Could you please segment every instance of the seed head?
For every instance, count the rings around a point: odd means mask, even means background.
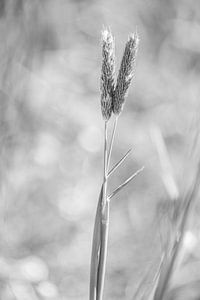
[[[126,44],[120,67],[115,90],[113,100],[113,112],[118,115],[121,113],[125,100],[125,98],[127,95],[130,84],[134,74],[134,68],[136,57],[139,41],[139,39],[137,33],[131,35],[130,36]]]
[[[103,118],[107,121],[111,117],[112,111],[112,100],[114,92],[114,83],[115,61],[115,46],[114,39],[111,32],[107,29],[102,30],[102,60],[101,81],[101,107]]]

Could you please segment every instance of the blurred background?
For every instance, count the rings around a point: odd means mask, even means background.
[[[111,28],[116,40],[117,67],[119,67],[125,43],[129,34],[137,29],[140,39],[135,76],[118,127],[111,164],[115,163],[132,146],[133,152],[126,162],[112,177],[109,187],[110,192],[133,172],[144,165],[145,169],[130,185],[111,202],[111,219],[105,293],[105,299],[132,299],[138,284],[145,273],[150,270],[146,284],[150,284],[161,256],[162,244],[168,231],[168,214],[172,203],[189,189],[197,163],[199,152],[197,135],[199,127],[200,71],[200,1],[124,0],[0,0],[0,197],[0,298],[4,300],[35,300],[42,299],[65,300],[88,300],[90,256],[94,218],[103,173],[103,125],[100,108],[99,82],[101,67],[101,53],[100,38],[103,25]],[[174,294],[169,299],[200,299],[200,257],[199,206],[196,202],[186,234],[182,254],[185,259],[173,279]]]

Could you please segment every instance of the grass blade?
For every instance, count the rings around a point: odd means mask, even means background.
[[[108,174],[108,177],[122,164],[131,152],[133,150],[131,149],[133,148],[129,149],[121,159],[112,167]]]
[[[107,135],[107,122],[105,122],[104,135],[104,176],[102,188],[102,197],[100,205],[100,209],[99,213],[100,219],[100,242],[99,257],[97,274],[96,295],[96,299],[98,300],[102,300],[103,296],[104,285],[106,266],[107,249],[108,237],[109,215],[109,204],[107,198],[107,175],[108,157],[108,153],[107,148],[108,144]]]
[[[97,208],[96,212],[94,229],[93,233],[92,250],[91,258],[90,273],[90,295],[89,299],[92,300],[96,300],[97,294],[97,278],[99,263],[99,253],[101,245],[101,231],[100,233],[101,227],[101,209],[103,193],[103,186],[102,186],[99,197]]]
[[[164,299],[164,297],[167,291],[171,277],[173,273],[178,256],[183,243],[184,235],[187,223],[194,200],[195,200],[199,190],[200,176],[200,167],[198,163],[197,175],[196,173],[196,175],[194,184],[191,190],[184,200],[185,206],[183,213],[183,214],[180,218],[180,224],[177,231],[179,234],[175,240],[171,255],[167,257],[161,272],[159,280],[155,294],[154,300],[160,300]]]
[[[143,277],[142,278],[139,283],[132,299],[132,300],[143,299],[143,297],[140,297],[141,293],[145,294],[144,293],[144,287],[149,275],[151,270],[149,268],[145,273]]]
[[[108,241],[109,221],[109,216],[110,212],[109,201],[106,201],[106,206],[104,212],[102,216],[101,225],[101,243],[100,247],[99,264],[98,272],[97,285],[97,300],[102,300],[103,298],[103,292],[105,277],[106,263],[107,255]]]
[[[149,293],[148,299],[147,297],[144,299],[141,300],[147,300],[145,299],[152,300],[154,299],[154,297],[157,286],[160,276],[162,268],[164,261],[164,254],[163,254],[160,261],[158,268],[155,275],[154,276],[153,281],[152,285],[153,283],[153,287]]]
[[[141,172],[143,171],[144,167],[141,168],[133,174],[125,181],[117,188],[110,194],[108,198],[109,200],[114,196],[121,190],[132,180]]]

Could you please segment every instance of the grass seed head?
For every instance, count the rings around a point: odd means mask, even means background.
[[[114,39],[111,32],[107,29],[102,30],[102,60],[101,81],[101,107],[103,118],[107,121],[111,117],[112,111],[112,100],[114,92],[114,83],[115,61],[115,44]]]
[[[113,99],[113,110],[114,114],[119,115],[122,111],[125,100],[126,97],[134,74],[134,68],[136,57],[139,41],[139,39],[137,33],[131,35],[130,36],[126,44],[119,71],[117,82]]]

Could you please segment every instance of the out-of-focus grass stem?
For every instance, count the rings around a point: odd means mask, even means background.
[[[180,222],[178,225],[178,236],[176,240],[174,245],[173,250],[169,263],[166,260],[166,268],[164,268],[163,272],[161,272],[154,298],[154,300],[160,300],[164,299],[175,267],[184,239],[185,232],[189,216],[191,211],[192,205],[194,202],[199,191],[200,177],[200,163],[198,163],[197,172],[196,174],[194,183],[191,189],[184,199],[184,203],[185,207],[184,206],[183,214],[181,217]]]

